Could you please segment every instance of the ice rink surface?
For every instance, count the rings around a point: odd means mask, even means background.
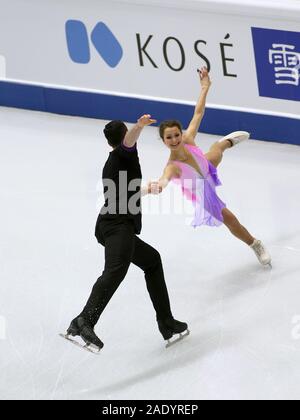
[[[94,239],[94,226],[99,204],[99,179],[109,150],[101,134],[105,122],[2,108],[0,112],[0,178],[1,182],[0,255],[1,284],[0,297],[0,399],[7,399],[258,399],[300,399],[300,147],[256,141],[247,142],[227,152],[219,172],[223,185],[219,190],[219,195],[252,233],[264,241],[273,257],[273,270],[261,268],[251,250],[230,235],[225,227],[193,229],[186,224],[186,214],[176,214],[176,209],[165,215],[156,215],[157,197],[145,198],[144,230],[141,237],[158,248],[162,255],[174,316],[189,323],[191,334],[186,340],[167,350],[157,328],[154,314],[146,289],[142,273],[134,266],[107,308],[95,331],[106,344],[99,357],[82,351],[59,337],[74,316],[82,309],[93,285],[103,268],[103,250]],[[169,152],[158,138],[157,129],[152,127],[144,130],[139,147],[145,181],[159,177]],[[200,133],[198,143],[205,152],[217,137]]]

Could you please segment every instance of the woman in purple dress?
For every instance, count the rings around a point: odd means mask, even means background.
[[[160,193],[172,181],[180,185],[184,196],[193,203],[195,210],[195,216],[191,226],[196,227],[203,225],[218,226],[225,224],[232,234],[252,248],[262,265],[271,265],[271,257],[261,241],[252,236],[245,227],[241,225],[235,215],[229,210],[216,193],[216,187],[221,185],[217,172],[217,168],[222,161],[224,152],[243,141],[249,140],[250,135],[246,132],[240,131],[232,133],[213,144],[208,153],[204,154],[194,141],[196,137],[204,114],[206,99],[211,83],[207,68],[203,67],[199,72],[201,87],[201,94],[195,109],[194,115],[187,130],[183,132],[181,123],[173,120],[163,122],[160,126],[160,135],[166,146],[171,152],[169,160],[163,174],[158,183],[153,183],[150,187]]]

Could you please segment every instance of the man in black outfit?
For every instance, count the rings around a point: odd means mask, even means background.
[[[127,274],[130,264],[133,263],[144,271],[147,288],[155,310],[159,329],[165,340],[169,340],[174,334],[178,334],[187,330],[188,324],[174,320],[171,310],[160,254],[153,248],[138,237],[142,228],[141,196],[152,191],[146,191],[142,192],[141,185],[142,176],[136,144],[143,128],[155,122],[150,115],[143,115],[129,132],[123,121],[113,121],[106,125],[104,132],[109,144],[113,149],[103,169],[103,178],[105,202],[97,221],[95,234],[98,242],[105,247],[105,270],[94,286],[87,303],[80,315],[73,320],[67,332],[68,336],[80,336],[88,345],[92,344],[100,350],[104,345],[94,332],[94,328],[106,306]]]

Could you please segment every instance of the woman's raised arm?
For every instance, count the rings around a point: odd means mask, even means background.
[[[195,139],[197,135],[199,128],[205,112],[206,100],[211,84],[211,82],[208,71],[206,67],[202,67],[201,70],[198,70],[201,86],[201,93],[195,109],[194,115],[190,123],[188,128],[184,134],[184,141],[188,144],[195,145]]]

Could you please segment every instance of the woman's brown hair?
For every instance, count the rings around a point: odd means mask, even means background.
[[[179,121],[175,120],[169,120],[162,122],[159,127],[159,133],[162,140],[164,140],[164,133],[167,128],[171,128],[176,127],[180,130],[181,134],[183,130],[181,123]]]

